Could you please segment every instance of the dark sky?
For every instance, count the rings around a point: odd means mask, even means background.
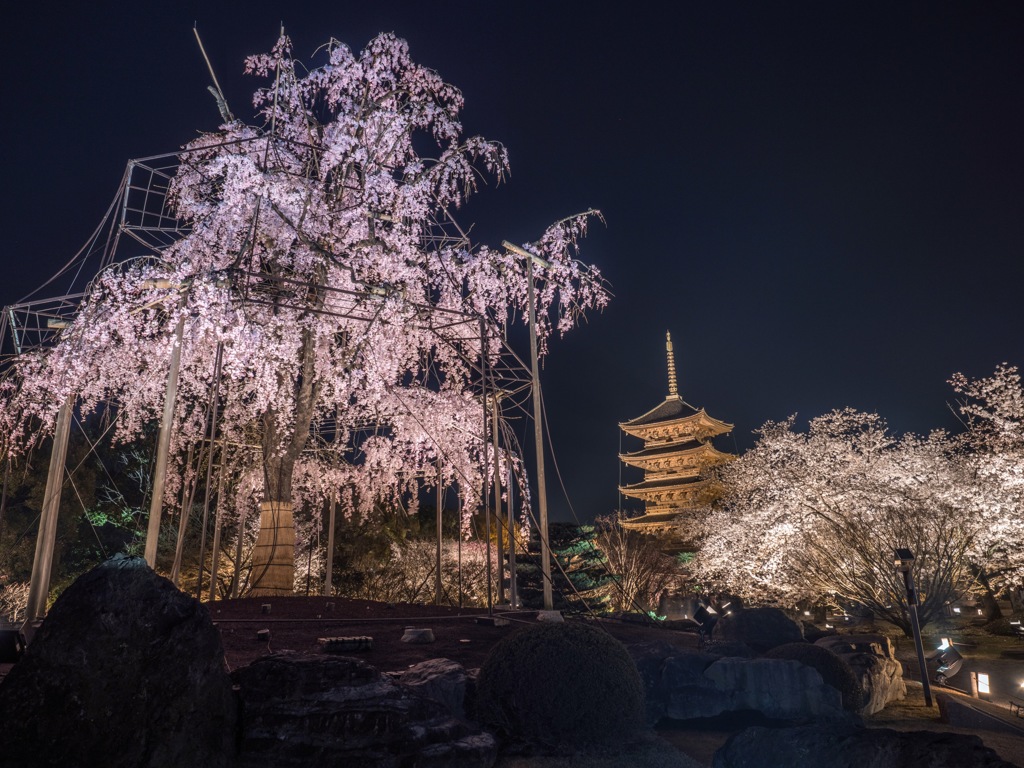
[[[581,517],[610,512],[617,502],[619,423],[654,407],[666,394],[664,331],[673,331],[683,397],[737,427],[723,448],[744,450],[759,424],[797,412],[802,421],[841,405],[880,412],[898,432],[955,426],[947,408],[950,374],[988,375],[999,362],[1023,363],[1020,296],[1024,232],[1024,5],[1013,3],[677,3],[668,10],[647,3],[427,2],[402,3],[207,3],[80,3],[59,12],[53,3],[25,4],[5,22],[2,228],[4,239],[0,305],[15,302],[55,272],[87,238],[110,202],[128,159],[171,151],[219,121],[192,29],[195,20],[235,114],[246,115],[254,81],[241,75],[243,55],[270,50],[282,21],[304,60],[332,36],[359,50],[376,32],[393,31],[409,40],[413,58],[435,69],[465,92],[465,131],[505,142],[513,162],[510,184],[484,190],[463,216],[484,243],[530,241],[555,219],[591,206],[608,218],[585,242],[584,258],[600,266],[616,295],[607,311],[554,345],[543,375],[555,448],[569,492]],[[554,518],[569,518],[556,484],[551,494]]]

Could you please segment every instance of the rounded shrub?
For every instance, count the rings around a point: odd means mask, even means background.
[[[644,692],[637,668],[623,645],[598,628],[581,622],[571,621],[559,624],[540,624],[517,631],[502,639],[491,651],[480,670],[477,686],[477,716],[480,721],[496,728],[512,739],[548,746],[609,741],[632,735],[643,726],[645,718]]]
[[[864,704],[864,692],[857,677],[844,659],[826,648],[808,643],[795,642],[777,646],[764,654],[764,658],[796,660],[818,671],[825,683],[837,689],[841,693],[844,710],[857,713]]]

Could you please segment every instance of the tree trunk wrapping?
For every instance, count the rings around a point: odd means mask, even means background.
[[[253,552],[253,588],[251,594],[255,596],[292,595],[294,587],[294,560],[295,534],[291,502],[277,501],[264,501],[261,505],[260,531]]]

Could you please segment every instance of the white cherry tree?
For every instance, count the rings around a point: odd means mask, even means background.
[[[505,149],[497,142],[462,135],[462,94],[432,70],[411,61],[405,41],[385,33],[359,53],[332,39],[321,51],[326,60],[306,70],[293,59],[289,40],[283,36],[270,53],[249,58],[245,70],[267,83],[254,94],[258,125],[233,119],[184,146],[168,195],[186,233],[154,257],[118,263],[97,275],[78,314],[53,346],[20,357],[0,386],[0,431],[5,449],[17,452],[52,430],[60,403],[75,397],[83,413],[109,406],[117,415],[117,436],[129,441],[160,416],[172,353],[180,331],[181,359],[172,444],[174,457],[164,499],[173,501],[187,448],[205,440],[211,397],[219,404],[216,440],[250,449],[232,451],[249,463],[242,486],[261,500],[261,530],[254,569],[256,592],[292,591],[294,504],[317,505],[339,489],[342,504],[369,512],[379,500],[415,496],[418,484],[441,464],[444,484],[457,483],[468,508],[477,502],[486,476],[481,466],[485,443],[481,367],[498,364],[507,325],[526,314],[529,266],[518,255],[472,243],[453,215],[486,175],[501,181],[509,166]],[[585,310],[603,307],[609,296],[597,271],[577,261],[576,245],[594,211],[559,221],[526,246],[535,254],[537,332],[542,345],[552,331],[567,332]]]
[[[698,577],[725,590],[753,599],[796,605],[799,601],[853,603],[865,606],[909,632],[904,585],[893,564],[894,549],[905,546],[915,552],[914,576],[922,600],[920,615],[924,624],[970,583],[969,556],[976,537],[979,499],[952,441],[946,434],[893,436],[880,416],[844,409],[813,419],[805,433],[794,430],[794,418],[762,427],[758,441],[750,451],[720,470],[727,493],[708,516],[704,543],[693,564]]]

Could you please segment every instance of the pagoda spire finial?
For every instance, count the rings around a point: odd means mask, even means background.
[[[679,397],[676,366],[672,341],[670,332],[666,330],[666,344],[668,372],[669,397]]]

